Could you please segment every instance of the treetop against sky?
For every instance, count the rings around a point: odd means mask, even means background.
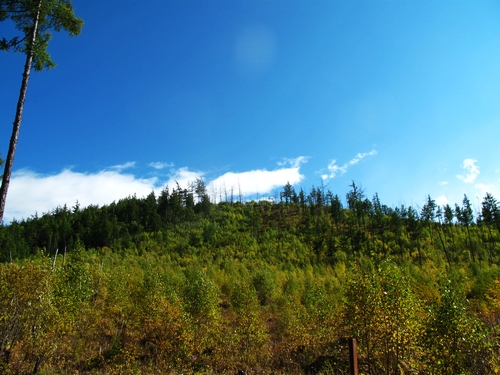
[[[376,192],[389,204],[423,205],[428,194],[440,204],[461,202],[464,192],[478,208],[486,191],[500,197],[498,137],[500,132],[500,4],[492,1],[462,2],[414,1],[410,2],[372,1],[149,1],[147,8],[132,0],[101,3],[73,0],[74,11],[85,23],[81,35],[73,40],[61,32],[54,35],[48,49],[57,67],[47,72],[32,74],[4,219],[27,217],[64,204],[105,204],[135,193],[139,196],[203,177],[213,197],[232,190],[248,199],[272,195],[289,181],[296,189],[323,185],[343,197],[353,180],[362,185],[369,197]],[[6,155],[24,61],[20,54],[2,53],[0,62],[4,75],[0,91],[0,153]],[[0,22],[0,38],[13,35],[14,27],[8,21]]]

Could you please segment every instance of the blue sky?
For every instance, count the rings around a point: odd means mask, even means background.
[[[48,50],[58,66],[52,70],[32,74],[4,219],[25,218],[63,204],[106,204],[135,193],[140,196],[202,177],[213,199],[224,195],[224,191],[240,192],[246,199],[270,197],[288,181],[298,190],[322,185],[343,198],[352,180],[363,187],[369,199],[377,192],[383,204],[422,206],[428,194],[439,203],[460,203],[466,193],[477,208],[486,190],[500,199],[500,3],[493,1],[422,1],[212,0],[208,1],[152,0],[109,0],[105,1],[73,0],[75,13],[86,22],[80,36],[71,39],[64,33],[55,33]],[[6,156],[25,56],[4,52],[0,54],[1,79],[0,94],[0,152]],[[0,23],[0,37],[13,35],[12,25],[7,21]]]

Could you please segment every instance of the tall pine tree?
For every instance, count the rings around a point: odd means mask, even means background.
[[[9,147],[5,163],[5,167],[0,190],[0,223],[3,219],[6,198],[11,175],[15,152],[17,145],[24,106],[31,69],[38,71],[56,66],[47,51],[48,43],[52,36],[51,31],[60,31],[64,29],[72,36],[77,36],[81,31],[84,22],[75,16],[72,5],[70,0],[2,0],[0,4],[0,22],[9,19],[14,23],[16,29],[21,32],[21,36],[16,36],[8,40],[4,37],[0,41],[0,48],[7,51],[11,50],[27,54],[26,58],[23,75]]]

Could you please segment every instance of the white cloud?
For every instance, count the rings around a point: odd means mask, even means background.
[[[281,161],[277,163],[280,166],[286,166],[288,165],[295,168],[299,168],[301,164],[306,163],[308,162],[309,157],[304,156],[300,156],[296,158],[285,158]]]
[[[377,154],[377,150],[373,150],[366,153],[359,153],[352,159],[346,163],[341,166],[337,165],[336,159],[331,161],[327,168],[329,172],[328,174],[323,174],[321,178],[325,180],[328,179],[333,179],[338,175],[342,175],[346,173],[349,168],[355,165],[359,162],[364,158],[368,156],[373,156]]]
[[[275,189],[286,184],[288,182],[293,185],[300,182],[304,176],[300,174],[298,168],[284,168],[272,171],[262,170],[256,170],[238,173],[228,172],[212,181],[208,184],[208,188],[212,195],[211,199],[219,200],[222,196],[224,199],[226,192],[229,196],[231,193],[235,196],[242,195],[242,196],[263,195],[271,193]]]
[[[120,168],[113,168],[116,170],[106,170],[95,173],[81,173],[66,169],[56,175],[43,175],[27,170],[15,172],[12,176],[7,199],[4,220],[8,222],[15,218],[20,219],[29,217],[37,212],[41,213],[48,212],[58,206],[66,205],[71,206],[75,204],[77,200],[83,206],[94,204],[102,205],[135,194],[142,197],[154,190],[158,182],[157,178],[141,179],[129,174],[122,174]]]
[[[148,165],[151,167],[155,169],[160,170],[166,168],[170,168],[174,166],[172,163],[160,162],[152,162]]]
[[[465,159],[462,164],[462,168],[467,171],[462,175],[455,176],[467,184],[459,184],[439,183],[440,187],[434,194],[439,195],[436,199],[436,203],[441,206],[448,204],[452,206],[456,204],[461,205],[465,194],[472,203],[474,211],[474,215],[478,215],[481,209],[482,201],[487,192],[496,197],[500,197],[500,185],[499,181],[491,182],[487,183],[483,182],[478,182],[478,177],[480,173],[479,167],[476,164],[478,160],[472,159]]]
[[[466,183],[473,183],[477,177],[480,173],[479,167],[474,164],[478,162],[477,161],[477,160],[468,158],[464,160],[462,164],[462,168],[466,170],[467,173],[466,173],[462,175],[456,175],[457,178],[465,182]]]
[[[171,170],[167,180],[160,181],[159,177],[147,178],[139,178],[129,173],[123,173],[124,169],[135,166],[135,162],[129,162],[122,165],[117,165],[95,173],[82,173],[66,169],[57,174],[49,175],[44,175],[28,170],[17,171],[12,176],[9,189],[4,218],[6,224],[15,218],[19,220],[28,218],[37,213],[42,214],[50,211],[58,206],[66,205],[70,207],[78,201],[82,207],[92,204],[101,206],[135,194],[139,197],[143,197],[154,191],[157,196],[166,185],[171,189],[175,188],[177,183],[183,188],[188,187],[188,183],[204,177],[204,173],[191,171],[186,167]],[[300,165],[308,160],[303,157],[293,159],[286,159],[284,163],[290,166],[269,171],[264,169],[248,171],[239,173],[229,172],[208,182],[207,187],[211,199],[218,198],[233,189],[234,198],[240,194],[245,197],[257,194],[270,194],[275,188],[284,186],[288,182],[295,184],[301,181],[304,177],[300,172]]]
[[[217,201],[221,198],[225,200],[226,194],[229,198],[233,194],[234,199],[240,195],[247,197],[255,195],[262,195],[269,194],[275,189],[279,187],[285,186],[287,182],[293,185],[298,183],[303,180],[304,176],[300,172],[300,165],[308,160],[306,157],[299,157],[295,159],[287,159],[283,162],[279,162],[278,165],[283,166],[287,164],[291,166],[269,171],[264,169],[248,171],[239,173],[229,172],[211,181],[207,186],[208,190],[211,195],[211,199]]]
[[[187,188],[190,182],[194,182],[197,178],[202,178],[204,174],[201,172],[197,172],[189,171],[188,167],[183,167],[176,170],[172,170],[169,179],[165,185],[172,189],[176,187],[177,182],[181,188]]]
[[[135,166],[135,162],[126,162],[126,163],[113,166],[112,166],[108,169],[115,171],[120,172],[125,169],[133,168]]]
[[[497,190],[495,185],[493,184],[488,184],[478,183],[473,186],[477,189],[479,197],[483,197],[488,193],[492,194]]]
[[[436,204],[439,206],[443,206],[447,204],[449,204],[448,198],[445,195],[441,195],[435,199]]]

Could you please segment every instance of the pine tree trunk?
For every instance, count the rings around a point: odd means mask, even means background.
[[[28,50],[27,50],[22,82],[16,112],[14,123],[7,156],[5,163],[5,167],[2,179],[2,183],[0,189],[0,222],[3,222],[3,218],[5,207],[6,198],[11,176],[13,163],[19,135],[20,127],[22,120],[22,116],[27,90],[34,53],[34,47],[37,33],[42,0],[40,0],[38,6],[38,10],[34,18],[33,29]]]
[[[449,266],[451,266],[450,256],[449,255],[443,239],[440,230],[438,226],[438,233],[441,244],[447,260]]]
[[[473,248],[472,241],[469,228],[469,225],[467,225],[466,228],[467,228],[467,232],[469,240],[470,251],[471,253],[472,261],[475,261],[476,258],[475,249]]]

